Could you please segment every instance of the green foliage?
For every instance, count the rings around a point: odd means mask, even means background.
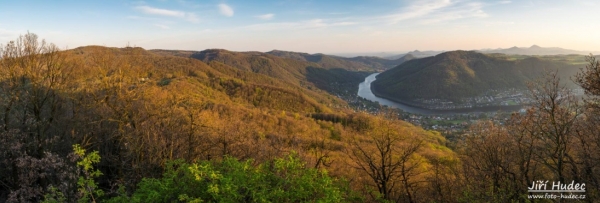
[[[77,182],[79,194],[81,195],[79,202],[95,202],[96,200],[104,195],[104,192],[98,188],[97,184],[93,179],[99,177],[103,174],[98,169],[94,170],[93,165],[100,162],[100,157],[97,151],[86,154],[85,149],[81,148],[77,143],[73,148],[74,153],[82,159],[77,162],[77,166],[81,168],[83,172],[83,175],[80,175]]]
[[[158,83],[159,86],[165,86],[170,84],[172,80],[169,78],[165,78],[161,79]]]
[[[180,160],[171,162],[166,166],[166,171],[161,179],[145,178],[139,184],[139,189],[130,197],[116,197],[107,202],[175,202],[179,201],[192,202],[316,202],[342,202],[342,190],[335,184],[335,180],[329,177],[326,172],[321,172],[315,169],[306,169],[303,162],[298,158],[296,153],[267,163],[254,166],[252,160],[240,161],[234,158],[228,157],[217,163],[203,161],[198,163],[188,164]]]
[[[50,186],[47,193],[44,196],[44,200],[41,202],[46,203],[59,203],[66,202],[67,200],[67,199],[63,193],[58,190],[59,189],[53,186]]]
[[[77,182],[78,202],[95,202],[104,195],[104,191],[98,188],[98,186],[94,179],[99,177],[103,174],[98,169],[94,170],[93,165],[100,162],[100,157],[97,151],[90,153],[86,153],[85,149],[81,148],[77,143],[73,147],[73,154],[77,156],[79,160],[76,164],[78,168],[83,174],[78,173],[79,176]],[[46,193],[42,202],[47,203],[52,203],[67,202],[67,197],[56,187],[50,185]]]

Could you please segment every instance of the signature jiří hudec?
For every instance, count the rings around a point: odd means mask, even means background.
[[[533,181],[531,187],[528,187],[528,191],[531,192],[585,192],[585,183],[576,183],[573,181],[569,184],[564,184],[559,181],[554,183],[554,180],[551,184],[551,188],[549,190],[547,186],[549,181],[547,180],[545,181],[539,180],[537,181]]]

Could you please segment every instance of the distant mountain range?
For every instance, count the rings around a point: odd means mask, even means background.
[[[535,45],[530,46],[532,47],[513,47],[504,49],[500,48],[496,49],[492,49],[470,50],[473,51],[483,53],[497,53],[511,55],[527,55],[531,56],[550,55],[568,55],[572,54],[583,55],[587,55],[592,52],[586,51],[580,51],[560,48],[558,47],[542,47]],[[410,52],[385,57],[383,58],[394,60],[402,57],[409,54],[416,58],[422,58],[437,55],[446,51],[423,51],[415,50]]]
[[[545,70],[558,70],[559,75],[563,77],[563,81],[569,81],[568,77],[573,75],[583,66],[579,61],[584,61],[582,56],[576,56],[577,62],[569,61],[567,56],[562,58],[552,57],[511,57],[501,54],[484,54],[473,51],[453,51],[441,53],[435,56],[411,60],[378,75],[377,80],[372,83],[372,90],[377,96],[390,99],[410,101],[417,99],[443,99],[458,102],[461,98],[479,96],[487,91],[511,88],[526,89],[526,82],[539,78]]]
[[[415,58],[422,58],[436,55],[445,52],[443,51],[423,51],[415,50],[407,53],[396,55],[386,57],[384,58],[392,60],[396,59],[401,58],[407,55],[410,55]]]
[[[555,47],[547,47],[549,48],[542,47],[535,45],[530,46],[532,47],[526,48],[520,48],[515,46],[510,48],[504,49],[496,49],[478,50],[478,52],[485,53],[500,53],[510,55],[566,55],[573,54],[586,55],[591,53],[586,51],[581,51],[566,49]]]

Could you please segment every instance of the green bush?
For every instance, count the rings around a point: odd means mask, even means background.
[[[161,179],[145,178],[139,183],[139,187],[131,197],[124,196],[113,198],[108,202],[341,202],[343,198],[342,191],[326,173],[313,169],[307,169],[297,155],[293,154],[273,161],[255,166],[252,160],[240,161],[234,158],[227,158],[217,163],[206,161],[190,164],[185,163],[179,160],[170,162],[166,167],[166,171]]]

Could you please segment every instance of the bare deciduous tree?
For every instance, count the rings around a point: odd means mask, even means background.
[[[402,134],[402,129],[398,127],[390,120],[395,115],[389,112],[386,119],[381,119],[380,122],[373,131],[366,132],[366,135],[357,135],[351,143],[352,147],[348,153],[353,161],[356,169],[365,173],[369,176],[383,199],[395,201],[400,201],[402,197],[406,198],[408,202],[415,202],[414,191],[416,186],[413,178],[420,173],[417,170],[420,164],[419,160],[412,160],[415,153],[419,150],[422,145],[422,140],[416,139],[410,141],[408,136]]]

